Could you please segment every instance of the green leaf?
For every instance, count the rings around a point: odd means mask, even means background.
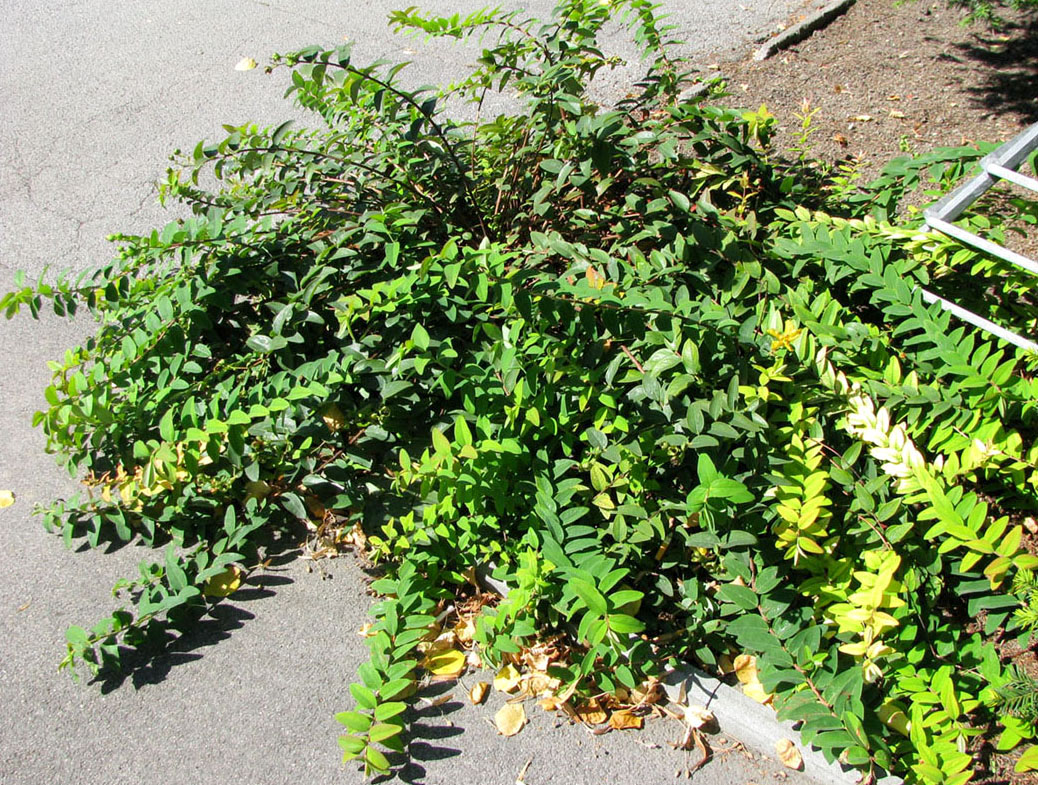
[[[730,583],[724,584],[718,589],[717,594],[718,598],[725,602],[731,602],[741,609],[747,611],[755,611],[758,606],[758,595],[748,587]]]
[[[1029,771],[1033,771],[1038,770],[1038,745],[1033,745],[1025,750],[1018,760],[1013,770],[1019,773]]]
[[[383,722],[404,712],[407,708],[407,704],[402,702],[388,702],[381,703],[375,708],[374,717],[376,721]]]
[[[451,455],[451,446],[450,442],[444,434],[439,430],[435,428],[432,431],[432,442],[434,450],[437,454],[444,455]]]
[[[248,338],[245,343],[247,347],[262,354],[266,354],[272,351],[273,344],[270,337],[260,334],[256,334]]]
[[[570,582],[571,587],[587,608],[597,615],[602,616],[606,614],[608,610],[608,606],[605,598],[594,585],[580,578],[573,578]]]
[[[174,413],[172,409],[168,409],[161,419],[159,426],[160,435],[163,440],[169,442],[174,442],[176,439],[176,434],[174,428],[173,419]]]
[[[428,333],[420,323],[415,323],[411,335],[411,340],[417,349],[421,351],[428,350],[430,343],[430,338]]]
[[[361,684],[353,683],[349,687],[350,691],[360,708],[370,710],[374,710],[378,704],[377,698],[372,690]]]
[[[287,511],[300,520],[308,520],[308,515],[305,506],[299,496],[291,492],[285,492],[277,496]]]
[[[352,731],[358,733],[366,733],[372,724],[371,718],[365,715],[353,711],[339,712],[335,716],[336,721],[344,725]]]
[[[645,625],[640,621],[632,616],[625,614],[610,614],[607,618],[607,623],[610,629],[621,634],[631,634],[640,632],[645,629]]]
[[[412,686],[414,683],[413,679],[402,678],[398,679],[393,679],[384,684],[378,692],[380,700],[387,700],[393,698]],[[384,716],[379,719],[386,719]]]
[[[400,726],[393,724],[376,724],[371,727],[369,731],[369,740],[372,742],[380,742],[397,735],[403,730]]]
[[[365,751],[365,760],[375,771],[382,772],[388,772],[390,768],[389,762],[385,755],[374,747],[369,745]]]

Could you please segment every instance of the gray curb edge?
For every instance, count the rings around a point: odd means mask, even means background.
[[[752,60],[759,61],[769,58],[779,51],[788,47],[806,38],[815,31],[823,27],[837,17],[844,13],[854,4],[855,0],[832,0],[827,5],[805,19],[775,36],[754,52]]]
[[[790,739],[800,752],[804,761],[803,774],[821,785],[850,785],[859,781],[858,772],[827,761],[818,750],[803,744],[793,722],[778,720],[773,709],[761,704],[734,688],[690,666],[685,666],[667,674],[663,679],[663,687],[668,699],[680,702],[683,686],[687,704],[701,704],[713,713],[721,730],[756,752],[772,760],[777,760],[775,743],[782,739]],[[889,775],[880,779],[876,785],[904,785],[900,778]]]

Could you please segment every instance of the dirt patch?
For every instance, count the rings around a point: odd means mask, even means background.
[[[853,155],[866,161],[865,175],[874,174],[883,164],[899,154],[978,141],[1004,141],[1038,119],[1038,18],[1006,10],[1007,27],[996,33],[980,25],[962,26],[963,13],[943,3],[909,2],[894,4],[887,0],[860,0],[844,15],[799,44],[763,62],[749,61],[718,63],[732,95],[725,101],[754,108],[763,103],[781,122],[776,144],[784,150],[795,144],[801,123],[797,116],[817,108],[812,121],[811,154],[832,162]]]

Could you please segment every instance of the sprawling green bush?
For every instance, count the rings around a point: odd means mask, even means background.
[[[182,158],[163,186],[164,197],[190,206],[193,216],[142,237],[121,236],[119,257],[90,275],[22,287],[0,300],[8,316],[49,303],[61,314],[87,308],[99,323],[96,334],[58,363],[37,423],[86,491],[43,512],[48,526],[95,546],[108,538],[167,547],[165,557],[120,586],[128,603],[91,629],[70,628],[66,665],[117,668],[123,652],[186,626],[235,588],[271,531],[361,529],[382,568],[369,643],[341,746],[371,772],[391,768],[382,748],[406,751],[406,698],[430,662],[419,654],[444,613],[477,582],[509,590],[479,614],[473,644],[486,664],[507,663],[551,635],[567,653],[549,671],[567,696],[631,691],[681,660],[712,667],[734,654],[755,654],[759,680],[782,716],[799,720],[804,740],[873,777],[890,770],[919,782],[961,784],[971,777],[971,740],[994,721],[1007,748],[1034,734],[1033,725],[1008,708],[1018,676],[1001,665],[991,634],[1030,635],[1028,578],[1038,561],[1024,550],[1018,516],[1035,508],[1037,361],[960,326],[921,298],[915,284],[954,287],[974,264],[987,276],[991,316],[1007,319],[1024,282],[896,217],[903,194],[922,181],[946,187],[980,155],[971,147],[893,163],[870,189],[779,159],[767,142],[774,119],[765,111],[739,113],[680,99],[685,77],[647,0],[563,0],[550,24],[496,11],[446,19],[395,13],[396,26],[437,37],[489,36],[477,69],[453,90],[476,103],[491,90],[515,90],[521,110],[473,125],[454,124],[437,110],[443,95],[400,87],[398,65],[356,66],[348,49],[308,49],[277,58],[274,67],[291,69],[293,95],[321,122],[316,130],[244,126]],[[593,104],[586,89],[597,73],[617,62],[598,50],[597,34],[614,13],[632,29],[650,64],[646,79],[612,109]],[[1003,224],[997,217],[965,219],[994,232]]]

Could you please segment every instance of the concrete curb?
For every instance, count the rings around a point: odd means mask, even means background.
[[[769,58],[779,51],[784,49],[806,38],[815,31],[825,26],[834,19],[844,13],[854,4],[855,0],[833,0],[817,12],[775,36],[754,52],[752,60],[759,61]]]
[[[772,760],[777,760],[775,744],[782,739],[790,739],[800,752],[804,762],[802,773],[820,785],[851,784],[859,782],[858,772],[827,761],[819,751],[803,744],[793,722],[778,720],[773,709],[757,702],[736,689],[688,665],[666,674],[663,680],[663,687],[668,699],[678,702],[697,703],[706,707],[713,713],[721,730],[741,742],[754,751]],[[878,780],[877,785],[903,785],[903,779],[889,775]]]

